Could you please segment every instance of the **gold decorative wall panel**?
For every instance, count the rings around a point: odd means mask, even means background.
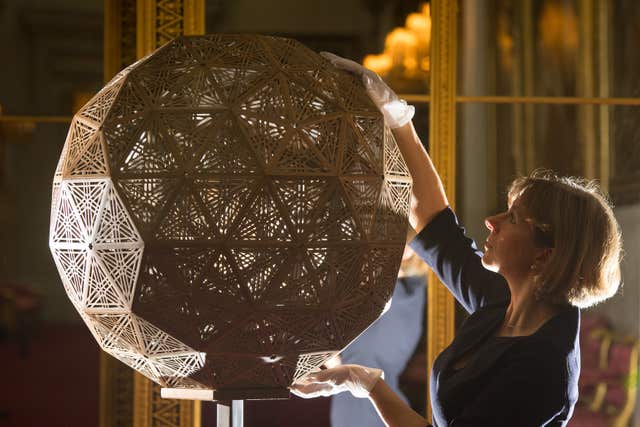
[[[610,22],[611,13],[610,10],[609,0],[596,0],[596,9],[595,13],[597,21],[597,53],[598,79],[598,87],[599,95],[602,99],[606,99],[610,97],[610,72],[609,68],[610,48],[610,38],[608,35],[611,27]],[[601,188],[608,193],[610,186],[610,158],[611,142],[610,123],[611,117],[609,105],[601,105],[598,116],[600,131],[599,164]]]
[[[150,381],[142,375],[136,372],[133,377],[134,391],[136,398],[136,404],[133,409],[133,427],[150,427],[190,426],[197,427],[201,425],[201,404],[195,402],[172,399],[163,399],[160,395],[160,387]]]
[[[137,54],[138,58],[142,57],[153,51],[179,35],[203,35],[205,30],[204,13],[204,0],[138,0],[137,5]]]
[[[581,96],[588,97],[593,97],[595,93],[595,83],[596,76],[594,72],[595,51],[594,47],[595,41],[591,36],[594,32],[594,0],[580,0],[578,7],[579,25],[579,39],[578,66],[581,71],[578,75],[576,92]],[[592,105],[581,105],[578,109],[578,115],[577,120],[578,128],[582,129],[583,171],[584,176],[591,179],[597,178],[596,160],[597,146],[595,114],[597,108]]]
[[[99,427],[131,427],[133,424],[133,397],[134,393],[133,388],[133,370],[116,359],[104,352],[100,352],[100,406]]]
[[[430,127],[429,144],[431,157],[442,179],[451,207],[455,205],[456,141],[455,130],[456,108],[455,100],[456,90],[457,24],[457,0],[433,0],[432,5],[432,26]],[[455,325],[454,299],[447,289],[438,280],[432,272],[429,276],[428,299],[429,303],[428,318],[428,335],[427,362],[430,368],[435,358],[451,341],[454,335]]]
[[[128,65],[132,64],[136,59],[136,0],[105,0],[104,7],[104,68],[103,79],[105,83],[111,79],[115,74]]]

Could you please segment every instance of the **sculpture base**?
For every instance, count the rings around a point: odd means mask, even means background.
[[[290,391],[285,388],[255,388],[223,389],[197,389],[175,388],[161,388],[161,397],[169,399],[182,399],[206,401],[222,401],[245,400],[282,400],[290,398]]]

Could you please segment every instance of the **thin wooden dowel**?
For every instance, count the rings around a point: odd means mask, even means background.
[[[536,104],[570,104],[616,105],[633,105],[640,106],[640,98],[609,98],[587,97],[564,97],[520,96],[516,97],[512,96],[460,96],[456,97],[456,102],[473,103],[513,103]]]
[[[640,106],[640,98],[624,98],[572,97],[556,97],[534,96],[456,96],[455,101],[461,103],[484,103],[507,104],[554,104],[577,105],[583,105],[587,104],[594,105],[611,105]],[[430,95],[408,94],[399,94],[398,96],[408,102],[421,103],[430,103]]]

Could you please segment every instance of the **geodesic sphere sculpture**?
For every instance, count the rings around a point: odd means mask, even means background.
[[[103,350],[165,387],[207,389],[245,399],[281,395],[291,383],[342,349],[380,315],[392,292],[405,242],[411,181],[393,137],[357,79],[293,40],[252,35],[214,35],[178,38],[121,72],[74,116],[54,179],[50,247],[67,293]]]

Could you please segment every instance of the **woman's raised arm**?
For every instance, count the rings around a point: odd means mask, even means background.
[[[411,121],[415,111],[414,107],[401,100],[377,74],[355,62],[323,51],[321,55],[327,59],[335,66],[360,76],[368,94],[384,116],[385,124],[391,128],[402,155],[408,167],[413,180],[411,207],[409,219],[411,226],[418,232],[449,204],[440,178],[431,160],[423,146],[415,130]]]
[[[413,180],[412,195],[409,219],[411,226],[418,232],[440,212],[448,206],[448,202],[442,182],[430,158],[420,140],[411,121],[398,128],[392,129],[396,142],[407,165]]]

